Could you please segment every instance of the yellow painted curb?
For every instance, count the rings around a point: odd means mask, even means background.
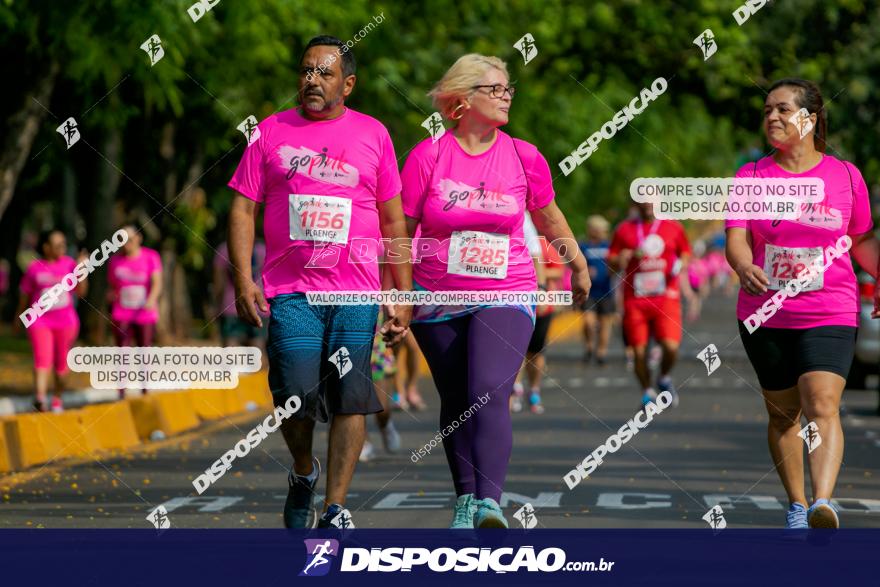
[[[273,399],[269,389],[267,376],[265,372],[259,372],[259,373],[240,376],[240,384],[237,390],[243,399],[245,407],[250,400],[258,405],[258,407],[273,407]]]
[[[0,473],[8,472],[12,470],[8,445],[6,438],[5,418],[0,420]]]
[[[84,407],[79,413],[84,427],[95,435],[101,449],[127,449],[140,443],[132,414],[130,402],[118,402]]]
[[[139,439],[147,439],[156,430],[160,430],[167,436],[197,427],[200,421],[196,414],[190,392],[182,391],[180,392],[171,392],[159,393],[129,400],[132,414]]]
[[[273,406],[265,370],[257,373],[240,375],[239,387],[232,389],[202,389],[157,393],[128,400],[90,406],[57,414],[20,414],[0,418],[0,473],[17,471],[59,459],[73,457],[86,457],[99,450],[123,450],[136,447],[156,430],[160,430],[168,437],[195,428],[204,420],[214,420],[245,413],[250,402],[256,403],[260,412]]]
[[[582,317],[583,313],[578,311],[566,311],[555,314],[549,328],[547,338],[547,343],[565,341],[580,337],[582,332]]]
[[[192,404],[197,417],[204,421],[216,420],[239,412],[244,411],[244,403],[235,389],[195,389],[189,391]]]
[[[79,409],[58,414],[46,414],[45,421],[52,430],[49,434],[54,433],[57,440],[61,446],[57,455],[53,453],[49,458],[61,458],[87,455],[101,448],[96,429],[84,426]]]
[[[38,422],[42,415],[36,414],[26,414],[12,417],[3,424],[8,445],[11,468],[16,471],[37,464],[45,462],[52,455],[47,455],[40,433],[41,429]]]

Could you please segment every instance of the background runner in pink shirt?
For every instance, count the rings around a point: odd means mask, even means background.
[[[80,322],[73,304],[74,293],[84,296],[86,289],[86,282],[82,280],[74,290],[61,292],[55,304],[32,323],[27,329],[34,355],[35,383],[35,408],[39,411],[46,411],[46,397],[53,368],[56,375],[55,393],[50,406],[53,411],[62,411],[60,395],[66,384],[66,376],[68,372],[67,355],[78,334]],[[21,324],[19,316],[25,307],[32,306],[45,292],[61,282],[64,277],[73,271],[77,263],[74,259],[66,255],[66,239],[61,231],[49,231],[40,235],[36,249],[41,257],[31,263],[26,270],[20,283],[21,297],[13,328],[19,328]]]
[[[142,236],[134,227],[124,227],[129,234],[129,238],[122,250],[111,257],[108,268],[111,302],[111,317],[114,322],[124,326],[129,324],[144,325],[155,325],[158,320],[158,302],[162,288],[162,265],[159,253],[153,249],[141,246]],[[133,333],[140,346],[150,346],[152,337],[152,329],[145,329],[150,331],[150,335]],[[123,345],[131,343],[127,335],[119,339],[119,344]]]
[[[159,315],[158,303],[162,290],[162,265],[159,253],[152,249],[141,246],[142,234],[133,226],[125,226],[129,237],[122,249],[111,257],[108,266],[108,279],[110,287],[108,294],[111,304],[111,318],[113,322],[113,333],[117,346],[132,346],[147,347],[152,346]],[[119,389],[120,398],[125,396],[125,389]],[[146,389],[142,389],[142,394],[147,394]]]

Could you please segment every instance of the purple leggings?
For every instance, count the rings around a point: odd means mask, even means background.
[[[533,329],[531,319],[522,310],[506,307],[483,308],[468,315],[440,322],[411,324],[411,329],[427,361],[441,399],[440,429],[444,430],[455,421],[460,422],[453,432],[442,439],[457,496],[472,493],[478,499],[491,498],[500,501],[512,447],[512,431],[508,402],[516,376],[522,364]],[[466,414],[474,403],[475,408]]]

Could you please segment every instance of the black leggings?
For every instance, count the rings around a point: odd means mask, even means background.
[[[776,391],[795,387],[801,374],[816,371],[832,372],[846,379],[852,363],[858,328],[848,326],[824,326],[805,329],[793,329],[760,327],[751,335],[741,321],[739,328],[744,347],[763,389]]]

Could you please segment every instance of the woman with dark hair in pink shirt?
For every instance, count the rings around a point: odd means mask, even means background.
[[[764,132],[775,151],[769,156],[743,166],[735,176],[747,178],[821,178],[824,182],[824,200],[802,206],[802,213],[794,220],[728,220],[726,257],[742,283],[736,308],[741,338],[760,383],[769,417],[768,440],[771,456],[790,500],[787,528],[838,527],[839,523],[831,498],[843,456],[843,435],[839,415],[840,401],[854,353],[860,307],[858,289],[850,254],[866,271],[877,277],[878,243],[874,236],[867,187],[856,166],[826,153],[827,125],[822,93],[814,83],[800,79],[782,79],[771,86],[764,105]],[[813,504],[807,509],[803,455],[804,441],[808,444]],[[802,427],[801,416],[806,417],[807,427]]]

